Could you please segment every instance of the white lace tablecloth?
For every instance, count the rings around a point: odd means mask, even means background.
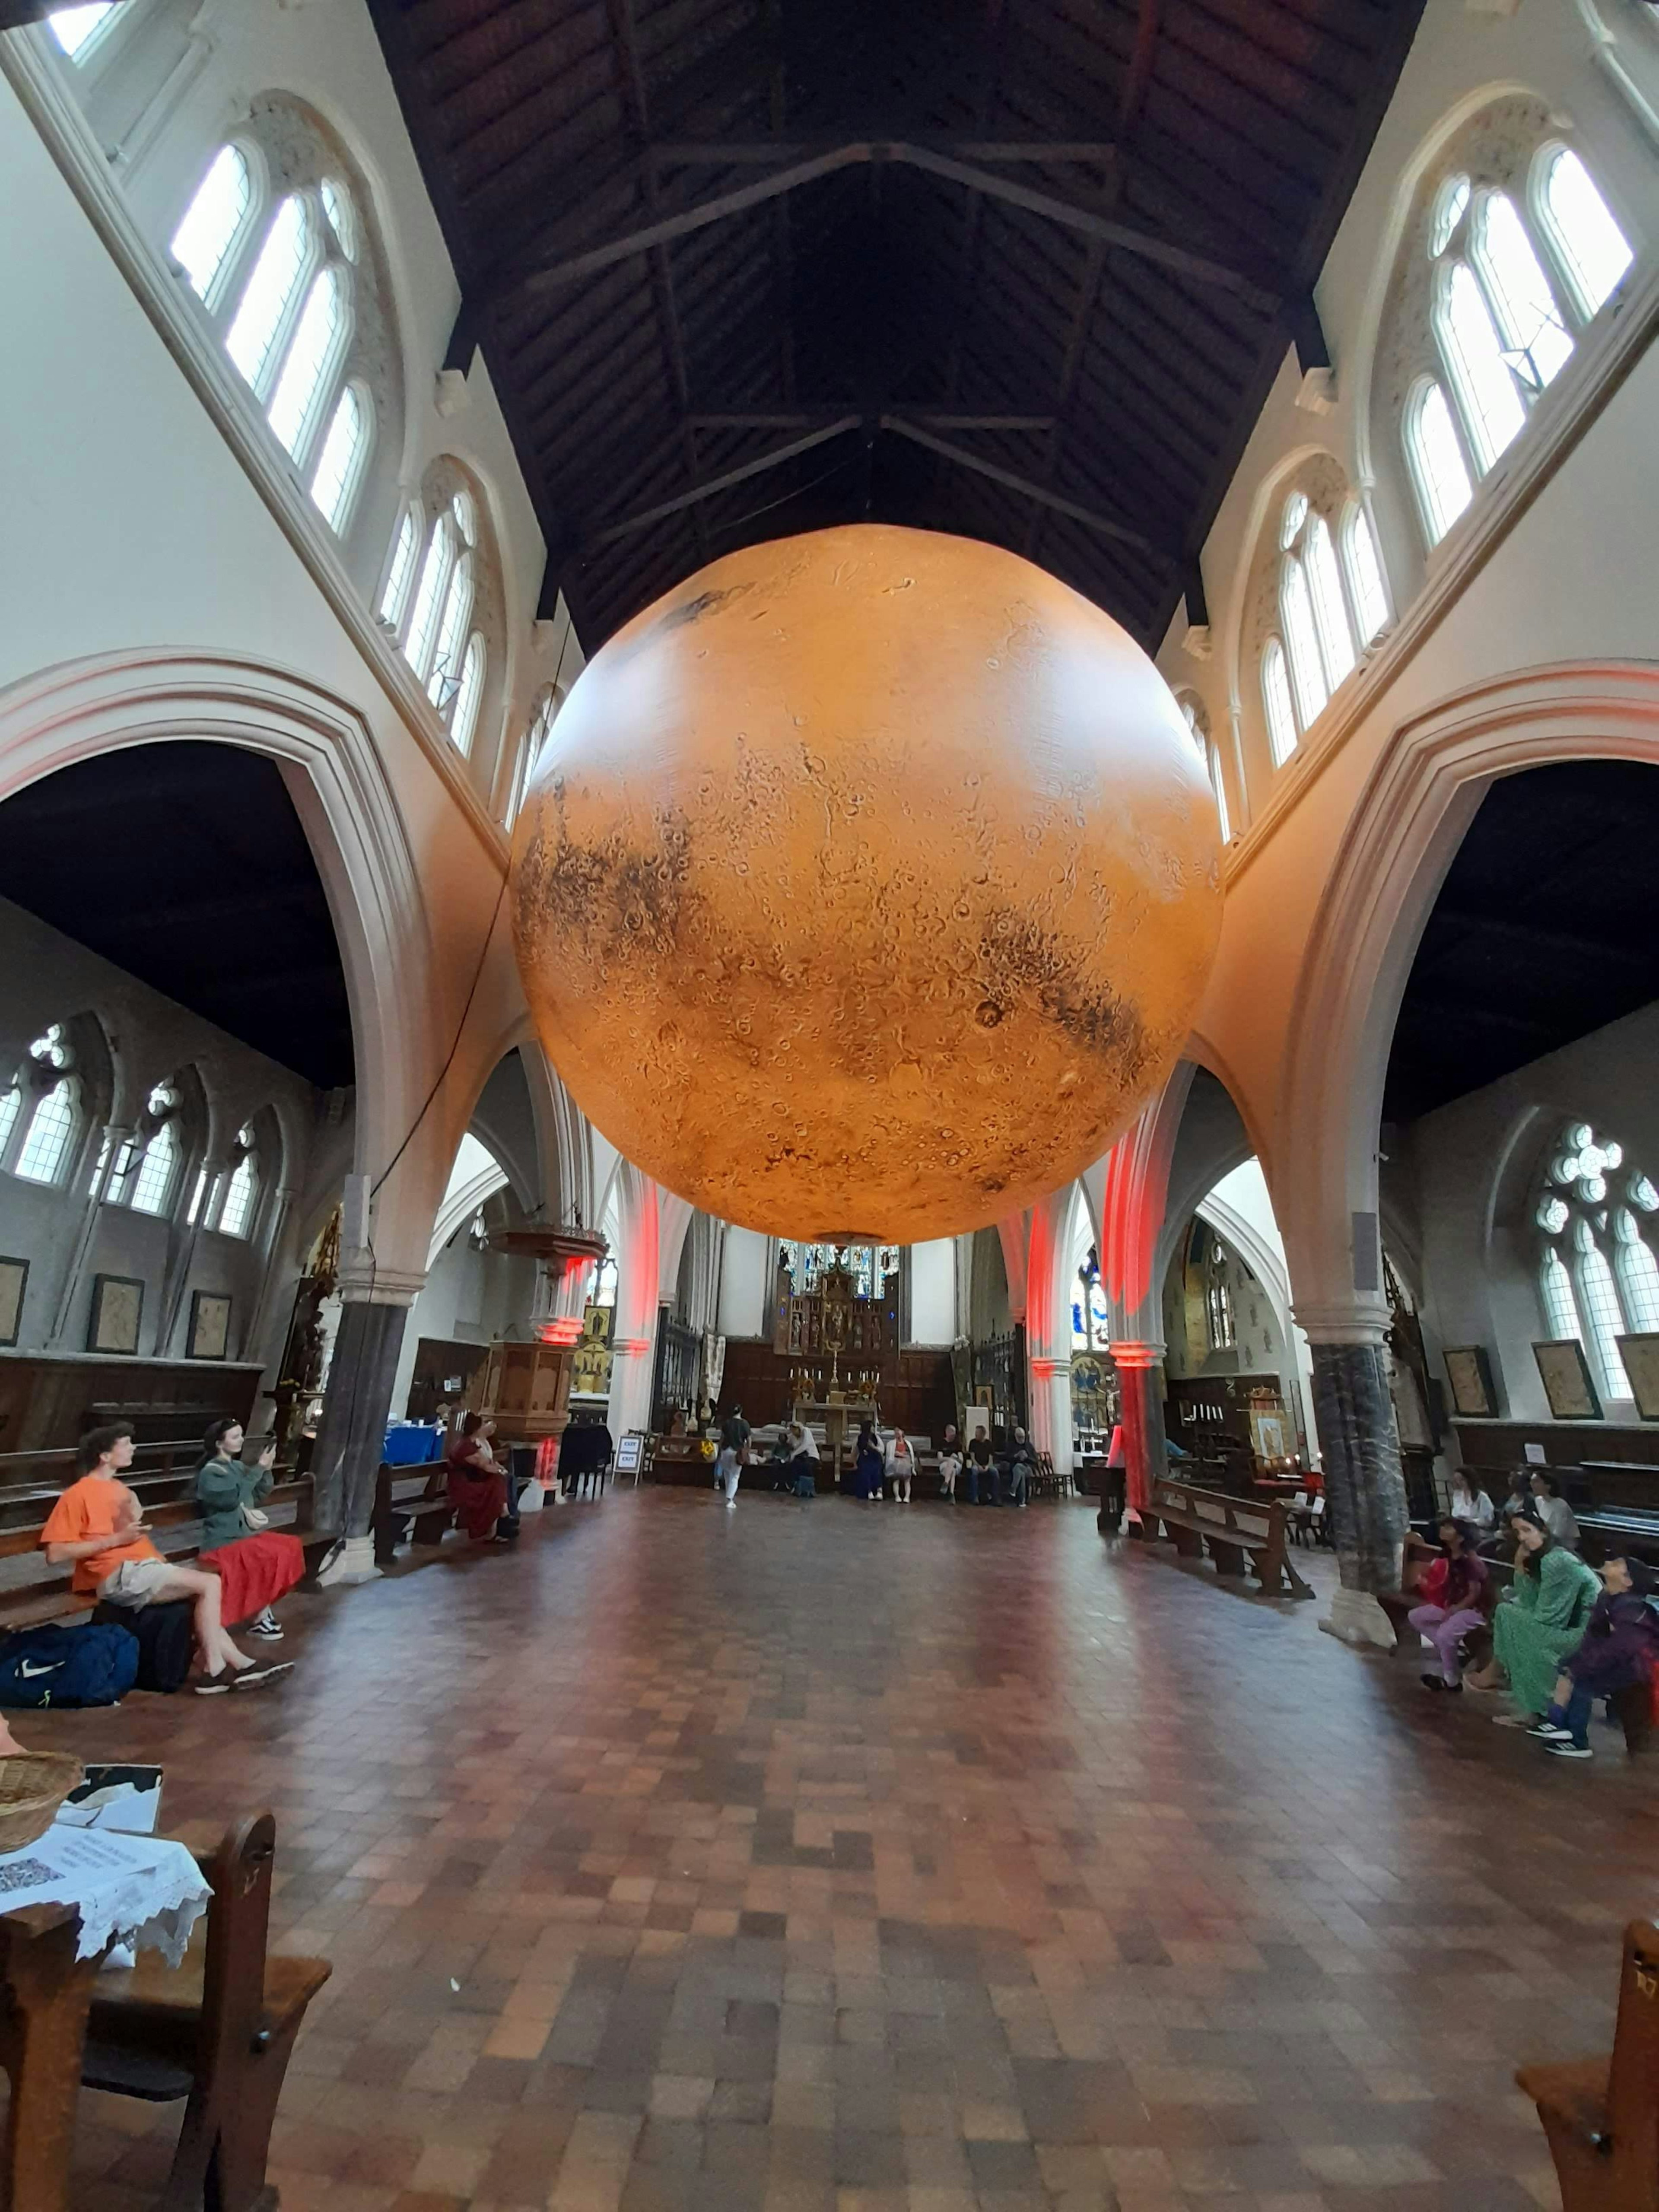
[[[0,1853],[0,1913],[40,1904],[71,1903],[81,1913],[77,1955],[83,1959],[100,1954],[112,1942],[160,1949],[172,1967],[179,1965],[195,1923],[212,1895],[194,1856],[184,1845],[164,1838],[54,1825],[37,1841],[15,1852]]]

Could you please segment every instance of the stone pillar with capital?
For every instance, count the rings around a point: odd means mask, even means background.
[[[1297,1304],[1294,1316],[1310,1340],[1316,1418],[1322,1450],[1327,1525],[1337,1557],[1341,1583],[1322,1628],[1349,1644],[1394,1648],[1394,1631],[1376,1599],[1377,1591],[1399,1589],[1408,1512],[1389,1377],[1387,1307],[1380,1299],[1357,1299],[1340,1306]]]
[[[378,1471],[383,1456],[385,1431],[409,1311],[425,1279],[425,1274],[372,1267],[360,1252],[343,1268],[339,1286],[343,1307],[333,1349],[313,1461],[315,1526],[342,1539],[317,1578],[326,1585],[368,1580],[377,1575],[371,1529]]]
[[[611,1338],[611,1375],[607,1424],[614,1438],[619,1439],[631,1431],[648,1432],[651,1419],[655,1340],[654,1335]]]
[[[1028,1359],[1030,1376],[1029,1398],[1032,1441],[1037,1450],[1049,1453],[1056,1475],[1069,1479],[1073,1467],[1071,1392],[1071,1358],[1035,1355]]]
[[[1163,1343],[1143,1341],[1115,1341],[1109,1347],[1120,1382],[1127,1505],[1140,1515],[1149,1504],[1152,1485],[1168,1472],[1162,1393]]]

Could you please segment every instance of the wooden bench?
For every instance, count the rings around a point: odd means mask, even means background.
[[[0,1633],[89,1613],[98,1601],[94,1594],[73,1590],[71,1576],[51,1568],[41,1553],[42,1575],[0,1592]],[[143,1504],[146,1528],[150,1531],[191,1526],[203,1517],[194,1498],[194,1469],[190,1474],[143,1478],[131,1485]],[[313,1484],[310,1474],[273,1486],[263,1510],[294,1505],[294,1516],[287,1530],[299,1537],[306,1552],[307,1573],[313,1575],[335,1539],[315,1533],[313,1525]],[[0,1559],[27,1557],[38,1552],[46,1515],[37,1501],[32,1523],[0,1529]],[[185,1564],[198,1557],[198,1546],[189,1545],[166,1553],[170,1564]],[[47,1493],[47,1510],[55,1493]]]
[[[1155,1482],[1144,1517],[1149,1525],[1160,1523],[1181,1555],[1200,1559],[1207,1544],[1219,1574],[1240,1576],[1252,1571],[1265,1592],[1312,1599],[1316,1593],[1298,1576],[1290,1560],[1284,1505],[1279,1502],[1248,1501],[1166,1476]]]
[[[422,1547],[438,1547],[453,1523],[453,1509],[447,1496],[445,1470],[441,1463],[410,1469],[383,1463],[378,1468],[371,1531],[374,1539],[374,1562],[382,1568],[392,1563],[400,1541]],[[409,1523],[406,1539],[401,1524]]]
[[[169,2175],[158,2202],[163,2212],[261,2212],[276,2200],[265,2180],[270,2132],[289,2062],[307,2008],[332,1971],[325,1959],[270,1956],[266,1948],[276,1829],[267,1811],[228,1831],[214,1853],[198,1856],[213,1891],[203,1942],[195,1942],[176,1972],[153,1952],[142,1952],[132,1969],[101,1972],[94,1988],[81,2075],[88,2087],[155,2102],[188,2100]]]
[[[1547,2138],[1566,2212],[1659,2212],[1659,1924],[1633,1920],[1626,1929],[1613,2050],[1609,2057],[1521,2068],[1516,2083],[1535,2103]]]

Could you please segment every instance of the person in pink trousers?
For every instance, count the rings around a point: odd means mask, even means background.
[[[1474,1549],[1474,1529],[1466,1522],[1447,1516],[1437,1525],[1443,1555],[1431,1563],[1418,1586],[1425,1601],[1409,1612],[1409,1622],[1436,1649],[1440,1672],[1426,1672],[1421,1678],[1425,1687],[1437,1692],[1461,1692],[1463,1686],[1458,1649],[1463,1638],[1486,1623],[1483,1602],[1487,1580],[1487,1566]]]

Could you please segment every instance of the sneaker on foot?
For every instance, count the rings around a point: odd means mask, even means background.
[[[265,1686],[295,1671],[294,1662],[279,1662],[267,1666],[255,1666],[234,1676],[234,1686],[238,1690]]]
[[[244,1632],[250,1637],[268,1642],[282,1640],[283,1634],[283,1628],[268,1608],[262,1612]]]
[[[226,1693],[232,1688],[234,1678],[228,1669],[222,1669],[218,1674],[200,1676],[192,1686],[197,1694],[210,1696]]]
[[[1544,1747],[1551,1755],[1561,1758],[1577,1759],[1589,1759],[1594,1756],[1592,1748],[1588,1745],[1580,1746],[1569,1740],[1547,1743]]]
[[[1545,1719],[1540,1722],[1528,1731],[1534,1737],[1546,1741],[1571,1741],[1571,1729]]]

